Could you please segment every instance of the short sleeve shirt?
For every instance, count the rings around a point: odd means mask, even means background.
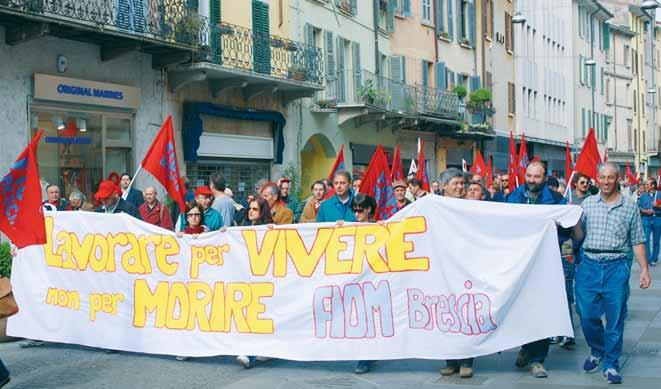
[[[585,239],[582,247],[586,250],[585,255],[594,260],[605,261],[620,258],[628,252],[631,246],[644,243],[645,239],[641,219],[637,205],[632,201],[620,195],[618,201],[610,205],[605,202],[599,194],[585,199],[582,205],[584,211],[583,218],[585,229]],[[606,253],[590,253],[589,250],[600,251],[609,251]]]

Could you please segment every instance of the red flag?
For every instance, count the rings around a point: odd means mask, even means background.
[[[534,162],[541,162],[541,158],[538,156],[534,156],[531,162],[531,163]]]
[[[525,172],[527,167],[529,163],[529,159],[526,141],[525,140],[525,134],[522,134],[521,141],[519,148],[518,163],[518,169],[519,185],[522,185],[525,181]]]
[[[598,180],[598,166],[601,162],[601,160],[595,136],[594,129],[590,128],[588,135],[585,139],[584,144],[575,164],[575,171],[583,174],[593,179]]]
[[[493,181],[493,157],[489,155],[486,171],[486,179],[485,184],[488,190],[489,189],[490,189],[492,185]]]
[[[335,192],[333,186],[333,180],[335,175],[338,171],[345,170],[344,151],[344,143],[340,147],[333,166],[329,174],[328,179],[331,182],[330,187],[324,197],[324,200],[328,199],[334,196]]]
[[[421,181],[421,188],[425,191],[430,192],[430,185],[428,177],[426,173],[426,165],[424,155],[424,140],[418,137],[418,159],[417,163],[418,169],[416,174],[416,178]]]
[[[638,185],[639,181],[636,177],[632,172],[630,168],[629,162],[626,162],[625,169],[625,173],[631,185]]]
[[[185,186],[181,177],[177,159],[176,149],[173,131],[172,117],[168,115],[161,128],[146,154],[141,164],[142,168],[151,173],[163,186],[171,197],[179,206],[182,213],[185,212]]]
[[[40,181],[37,160],[37,145],[43,131],[38,132],[12,165],[9,172],[0,180],[0,230],[19,248],[37,244],[46,244],[46,236],[45,221],[42,206]]]
[[[478,149],[476,152],[475,159],[471,168],[470,173],[472,175],[479,175],[483,177],[487,172],[487,168],[482,155],[481,151]]]
[[[329,174],[328,179],[328,180],[332,182],[333,180],[335,175],[338,171],[345,170],[344,149],[344,144],[342,144],[336,158],[336,160]]]
[[[392,181],[398,181],[396,180],[406,181],[406,177],[404,176],[400,153],[400,148],[399,144],[396,144],[394,152],[391,172],[392,176]]]
[[[376,201],[376,208],[374,212],[375,220],[386,220],[396,212],[396,202],[392,185],[391,173],[388,166],[388,161],[382,146],[378,145],[376,150],[370,162],[360,187],[359,192],[373,197]]]
[[[568,142],[566,142],[566,154],[565,159],[566,157],[565,166],[565,178],[566,180],[570,180],[574,167],[574,165],[570,147]]]
[[[510,132],[509,151],[509,156],[508,173],[509,177],[508,188],[510,193],[514,192],[515,189],[520,183],[517,182],[518,178],[518,159],[513,134],[514,133]]]

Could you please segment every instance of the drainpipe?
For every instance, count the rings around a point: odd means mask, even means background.
[[[375,75],[380,77],[381,73],[380,65],[379,42],[379,31],[378,33],[379,25],[379,0],[373,0],[373,14],[374,36],[374,43],[375,49],[374,53],[375,57]],[[390,4],[387,5],[390,7]],[[395,1],[391,0],[389,1]]]

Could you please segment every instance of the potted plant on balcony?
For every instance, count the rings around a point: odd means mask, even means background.
[[[321,109],[335,109],[337,106],[337,98],[335,97],[331,97],[326,99],[321,99],[316,102],[317,107]]]
[[[467,90],[465,86],[463,85],[458,85],[453,88],[453,92],[456,94],[460,101],[463,101],[467,94]]]
[[[307,69],[303,64],[299,63],[295,63],[290,66],[288,70],[289,72],[289,78],[298,81],[305,81],[307,78]]]
[[[386,92],[386,91],[382,89],[378,89],[376,95],[374,102],[375,105],[386,108],[390,105],[392,99],[391,95]]]
[[[358,94],[361,98],[364,103],[369,104],[374,104],[377,97],[377,91],[373,84],[372,80],[366,80],[363,86],[358,89]]]
[[[470,94],[469,100],[466,104],[466,108],[469,112],[474,113],[487,112],[493,113],[492,102],[492,94],[490,90],[485,88],[480,88]]]
[[[440,31],[438,34],[439,37],[447,40],[449,39],[449,35],[447,31]]]
[[[176,25],[175,30],[175,40],[180,43],[188,43],[186,44],[198,43],[200,40],[200,33],[201,25],[199,17],[196,13],[192,15],[187,15],[180,20]]]
[[[345,11],[350,13],[351,12],[351,8],[349,0],[342,0],[341,4],[340,2],[340,7]]]
[[[465,37],[460,40],[460,44],[464,46],[472,47],[472,43],[469,38],[468,38]]]
[[[416,101],[414,97],[407,93],[405,97],[404,102],[407,112],[414,112],[416,107]]]

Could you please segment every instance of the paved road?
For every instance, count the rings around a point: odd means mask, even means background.
[[[584,374],[581,370],[582,362],[589,353],[579,329],[577,335],[578,348],[573,352],[553,346],[546,365],[550,375],[548,379],[533,379],[526,371],[518,370],[513,366],[517,350],[509,350],[499,354],[479,358],[476,362],[476,376],[468,380],[440,377],[438,370],[443,362],[419,360],[380,361],[371,373],[359,376],[352,373],[353,362],[294,362],[278,360],[267,362],[251,370],[244,370],[229,357],[200,358],[179,363],[172,357],[125,353],[106,354],[98,350],[69,345],[53,344],[38,348],[20,349],[17,342],[0,344],[0,355],[12,372],[12,382],[6,387],[11,388],[237,388],[376,388],[459,388],[463,387],[539,389],[554,388],[604,387],[608,385],[600,374]],[[632,277],[632,294],[629,305],[629,314],[626,324],[624,347],[625,354],[621,360],[625,382],[621,387],[661,389],[661,268],[652,268],[653,286],[644,292],[637,287],[638,272],[634,270]]]

